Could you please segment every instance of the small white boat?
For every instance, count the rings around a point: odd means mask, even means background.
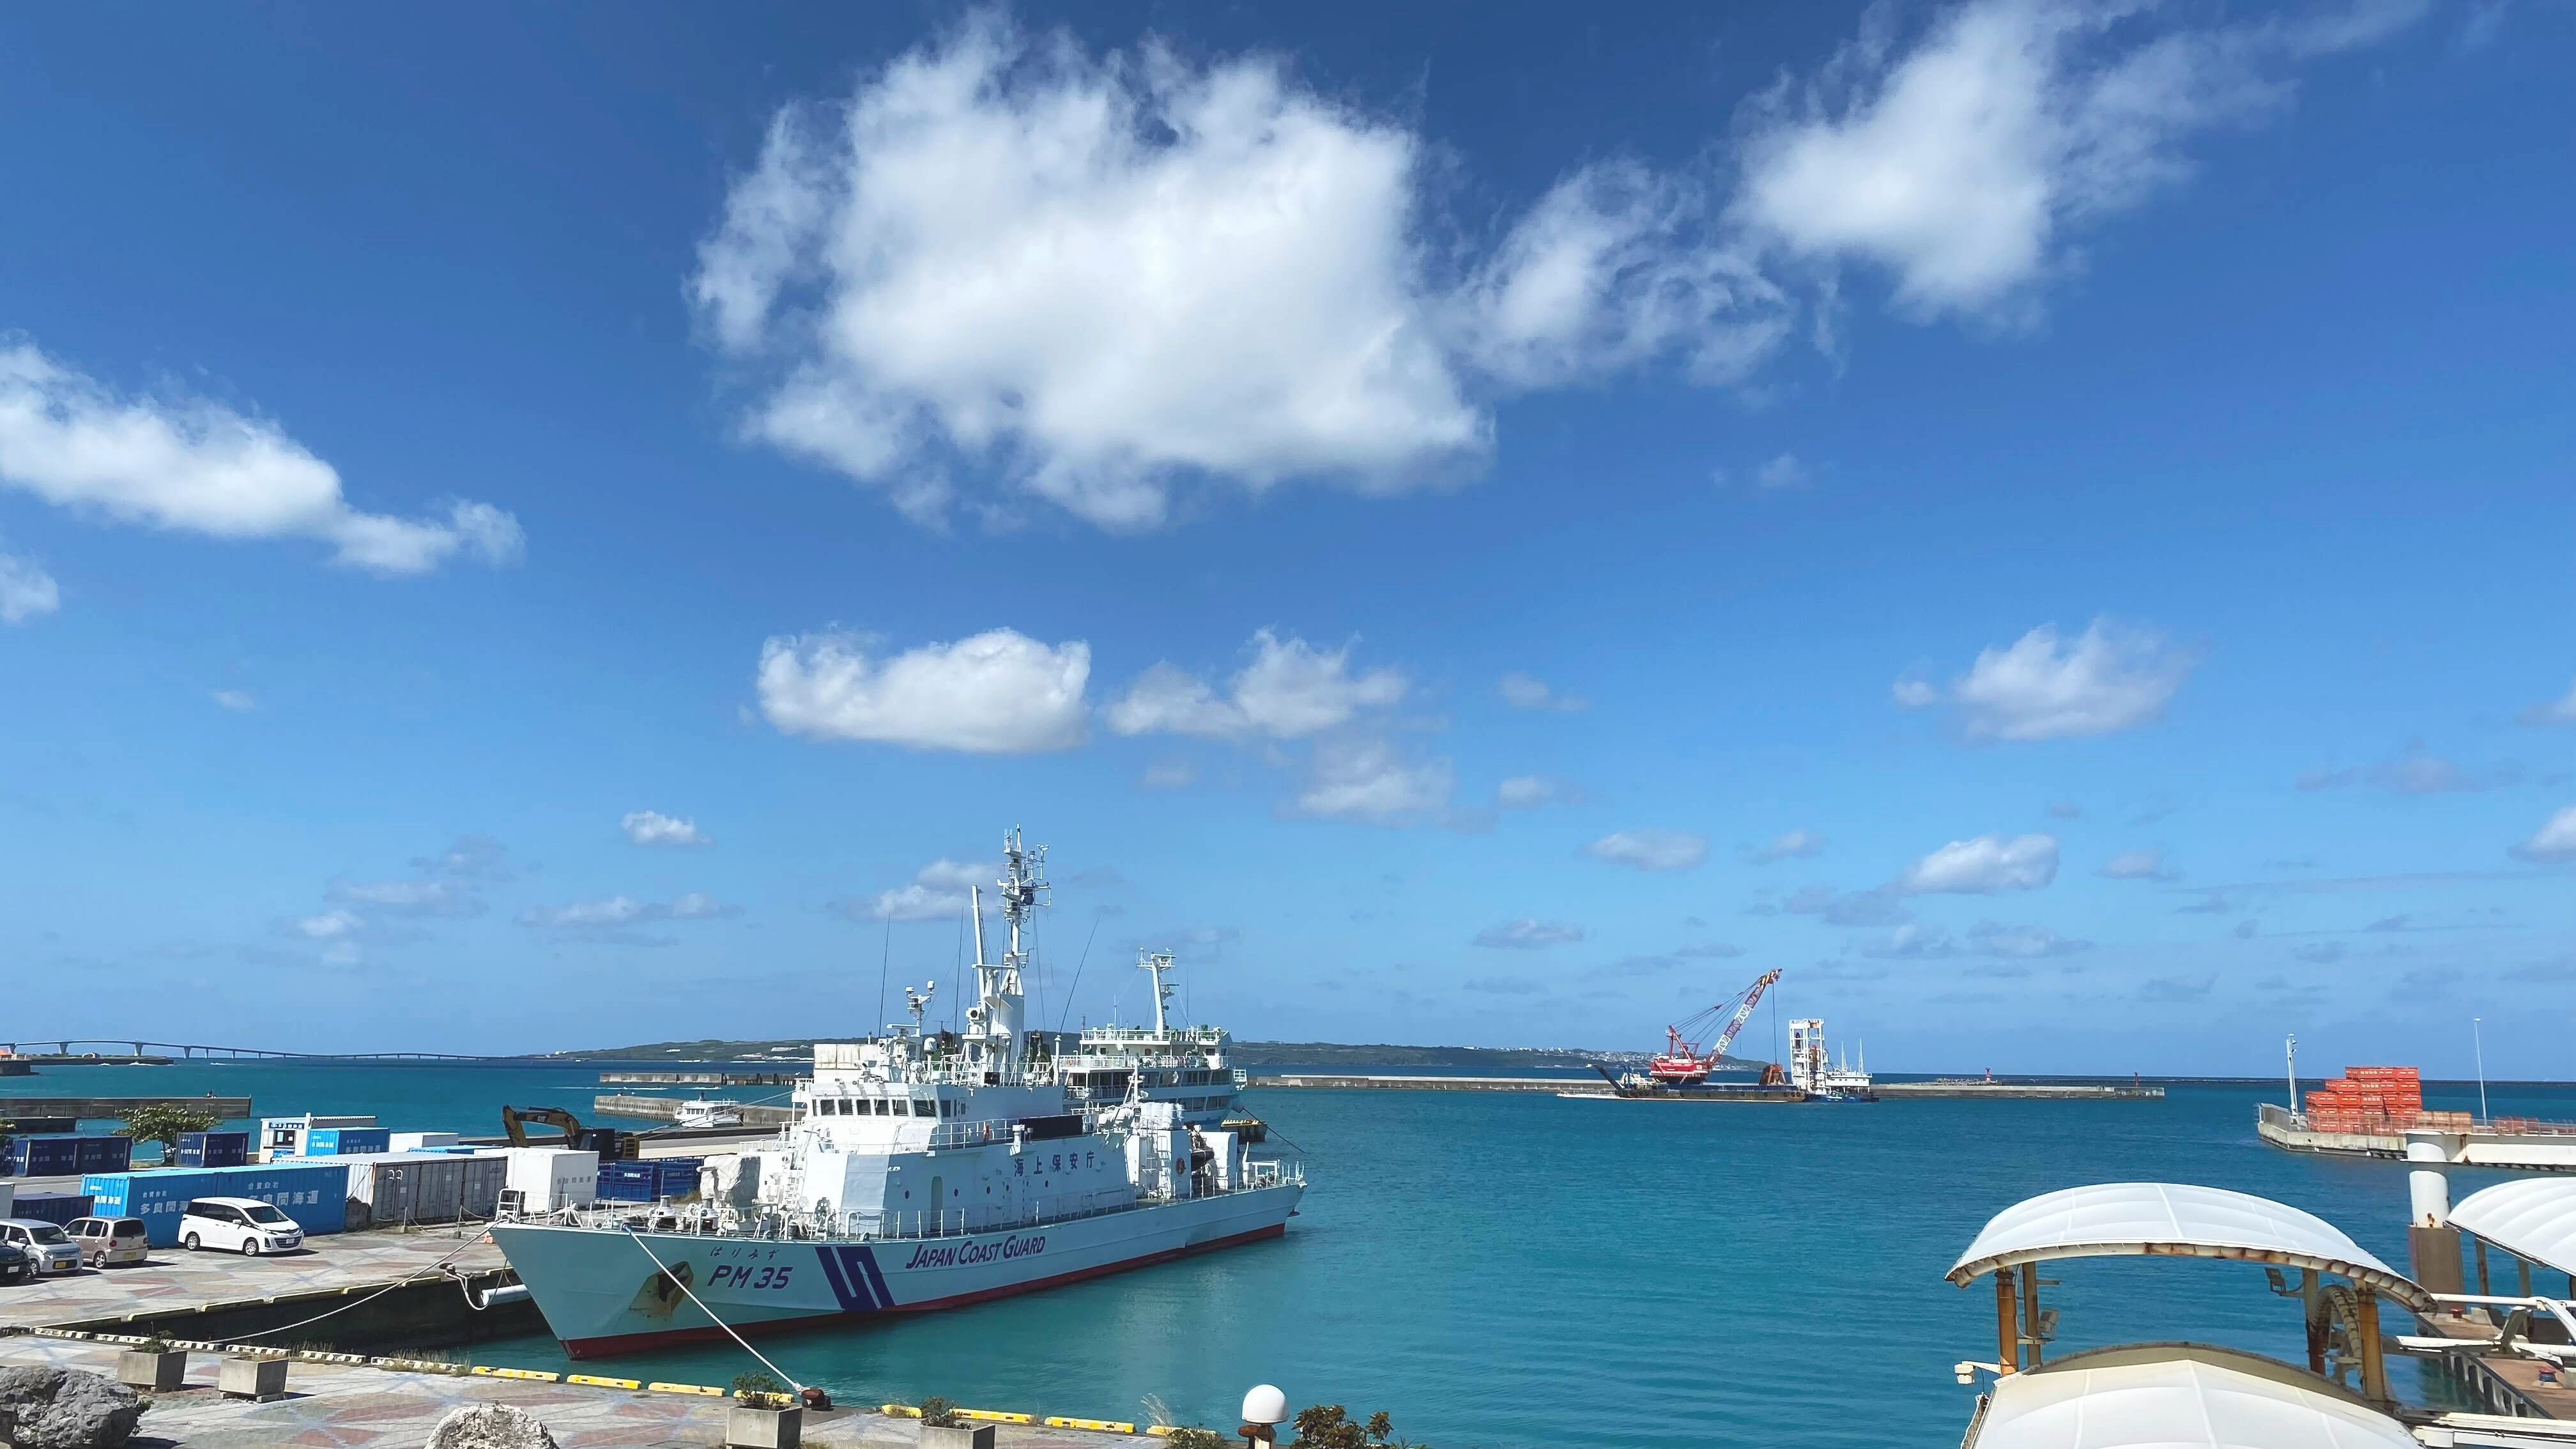
[[[685,1128],[715,1128],[741,1126],[744,1121],[741,1103],[710,1100],[702,1095],[678,1106],[676,1124]]]

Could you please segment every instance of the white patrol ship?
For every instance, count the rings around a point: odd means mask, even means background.
[[[770,1149],[744,1157],[706,1203],[575,1210],[546,1220],[497,1223],[491,1232],[570,1357],[583,1358],[880,1313],[951,1307],[1281,1234],[1305,1187],[1297,1165],[1253,1158],[1245,1135],[1213,1125],[1207,1112],[1143,1095],[1132,1055],[1124,1095],[1073,1097],[1061,1076],[1027,1062],[1022,1013],[1023,926],[1044,890],[1043,849],[1027,850],[1013,831],[999,888],[1010,944],[998,964],[986,961],[977,889],[976,975],[979,993],[954,1052],[944,1051],[920,1029],[926,998],[910,992],[914,1025],[873,1041],[817,1044],[815,1077],[797,1092],[803,1115]],[[1233,1099],[1231,1070],[1223,1087],[1196,1093]]]
[[[1175,968],[1170,953],[1142,953],[1138,968],[1150,972],[1153,984],[1153,1024],[1150,1028],[1113,1025],[1081,1030],[1071,1050],[1059,1053],[1050,1064],[1069,1101],[1082,1106],[1107,1106],[1134,1096],[1148,1102],[1170,1102],[1180,1111],[1183,1123],[1195,1128],[1220,1127],[1237,1107],[1248,1074],[1230,1064],[1231,1035],[1222,1027],[1170,1025],[1168,1009],[1174,987],[1164,977]]]

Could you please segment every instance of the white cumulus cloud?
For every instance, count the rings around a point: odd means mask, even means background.
[[[1423,146],[1410,129],[1303,88],[1278,59],[1254,55],[1201,65],[1150,42],[1136,55],[1092,55],[1067,35],[1032,40],[994,11],[984,11],[864,78],[842,104],[781,112],[756,170],[733,189],[721,228],[704,244],[691,290],[719,346],[776,364],[773,384],[747,420],[751,435],[871,483],[895,486],[949,455],[996,460],[1027,490],[1107,528],[1147,528],[1163,522],[1177,482],[1215,476],[1258,490],[1295,476],[1321,476],[1380,491],[1436,480],[1487,447],[1491,422],[1466,396],[1442,345],[1411,236]]]
[[[1896,891],[1906,894],[1943,893],[1990,893],[2041,888],[2053,882],[2058,866],[2059,842],[2045,834],[2028,834],[2008,839],[1994,834],[1951,842],[1911,865],[1892,885]]]
[[[2191,173],[2185,143],[2198,132],[2260,118],[2287,102],[2293,62],[2380,41],[2424,14],[2430,0],[2362,0],[2303,19],[2206,29],[2156,28],[2139,0],[1976,0],[1941,12],[1910,48],[1899,48],[1892,11],[1865,19],[1861,35],[1806,85],[1785,82],[1753,110],[1734,217],[1787,252],[1812,259],[1866,261],[1894,274],[1896,305],[1912,315],[2025,313],[2031,288],[2070,265],[2069,232],[2134,205]]]
[[[1090,667],[1090,648],[1079,640],[1051,647],[1005,627],[950,643],[927,644],[888,658],[868,636],[839,632],[770,638],[764,645],[756,683],[763,715],[782,732],[820,739],[849,740],[985,754],[1024,754],[1069,749],[1086,737],[1086,690]]]
[[[1608,862],[1651,871],[1679,870],[1695,866],[1707,859],[1708,843],[1706,836],[1676,830],[1649,828],[1612,833],[1585,846],[1582,853]]]
[[[2528,840],[2511,848],[2511,853],[2520,858],[2542,863],[2576,860],[2576,805],[2571,805],[2558,811]]]
[[[500,565],[520,558],[525,542],[516,518],[486,503],[452,501],[439,516],[408,518],[362,512],[348,504],[338,472],[267,419],[249,417],[213,401],[188,398],[124,397],[24,342],[0,348],[0,485],[13,486],[59,507],[106,519],[227,539],[306,537],[332,544],[340,564],[384,574],[419,574],[461,555]]]
[[[60,599],[58,583],[44,568],[31,559],[0,552],[0,623],[16,624],[58,610]]]
[[[2034,628],[2009,647],[1983,649],[1969,670],[1945,689],[1916,678],[1899,678],[1892,691],[1899,705],[1924,708],[1946,702],[1956,706],[1969,738],[2034,741],[2104,735],[2140,726],[2158,718],[2197,662],[2192,654],[2151,631],[2122,629],[2099,619],[2073,640],[2063,640],[2052,624]]]
[[[224,709],[237,712],[251,712],[259,708],[256,696],[247,691],[235,689],[219,689],[211,692],[211,699]]]
[[[1288,740],[1314,734],[1351,722],[1363,709],[1389,706],[1401,700],[1410,686],[1402,673],[1387,667],[1354,673],[1349,660],[1351,645],[1325,652],[1296,637],[1283,638],[1265,628],[1252,636],[1252,657],[1221,692],[1182,668],[1164,661],[1147,670],[1104,713],[1110,728],[1121,735],[1168,733],[1225,738],[1261,736]]]
[[[669,903],[641,901],[623,894],[553,907],[534,907],[520,913],[515,922],[524,928],[575,935],[608,933],[619,927],[679,920],[711,919],[741,915],[741,907],[722,903],[703,893],[688,893]]]
[[[1168,521],[1178,491],[1212,481],[1255,492],[1304,478],[1380,494],[1454,482],[1480,466],[1492,446],[1491,396],[1579,382],[1668,357],[1708,384],[1737,380],[1788,333],[1794,309],[1696,180],[1611,159],[1566,173],[1485,248],[1464,247],[1436,202],[1446,164],[1407,119],[1310,88],[1276,55],[1191,58],[1150,37],[1132,53],[1097,53],[1066,32],[1032,37],[989,8],[861,78],[847,98],[778,112],[754,169],[737,180],[688,286],[712,343],[764,380],[743,424],[748,436],[884,489],[916,521],[938,524],[960,503],[1007,510],[1012,499],[960,499],[949,464],[990,464],[1018,495],[1040,498],[1107,529],[1148,529]]]
[[[630,812],[621,818],[621,828],[631,844],[640,845],[702,846],[712,844],[711,838],[697,828],[692,820],[674,818],[652,810]]]
[[[1550,776],[1527,775],[1506,778],[1498,785],[1495,804],[1504,809],[1530,809],[1551,803],[1572,801],[1580,798],[1581,790],[1571,782]]]

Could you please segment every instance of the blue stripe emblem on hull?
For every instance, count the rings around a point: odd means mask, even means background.
[[[818,1245],[817,1251],[822,1271],[842,1311],[851,1313],[880,1311],[892,1306],[892,1299],[870,1248],[863,1245]]]

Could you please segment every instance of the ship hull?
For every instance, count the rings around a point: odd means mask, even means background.
[[[570,1358],[591,1359],[726,1336],[700,1302],[745,1336],[853,1322],[882,1315],[954,1307],[1041,1289],[1281,1235],[1303,1188],[1286,1184],[1019,1228],[930,1239],[812,1242],[760,1240],[533,1224],[495,1224],[492,1234]]]

